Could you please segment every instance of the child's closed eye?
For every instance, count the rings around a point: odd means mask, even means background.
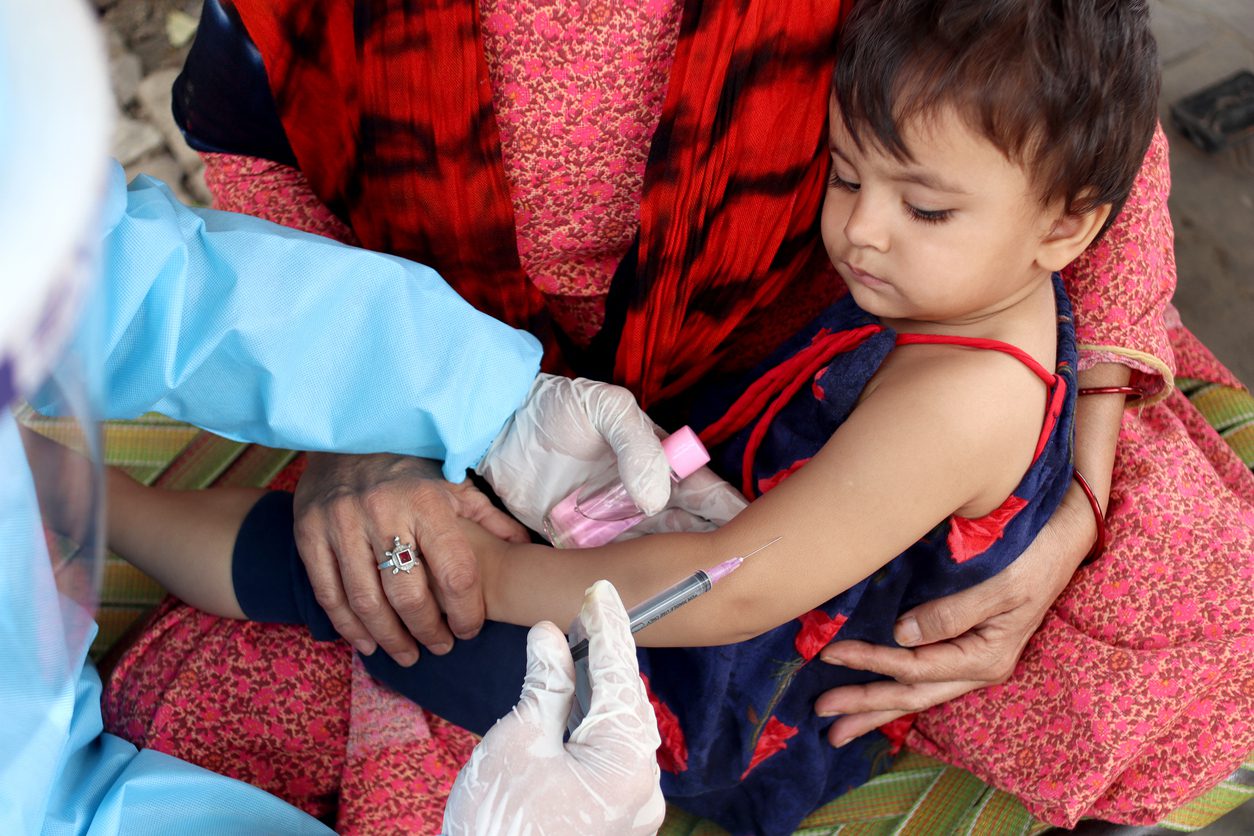
[[[917,221],[930,224],[943,222],[949,218],[954,211],[950,209],[938,210],[927,210],[905,203],[906,210],[910,217]]]
[[[857,193],[860,189],[860,184],[841,178],[836,172],[834,168],[830,173],[829,182],[829,188],[833,188],[852,193]]]

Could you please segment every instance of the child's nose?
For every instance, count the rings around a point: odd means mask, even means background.
[[[845,226],[846,237],[852,246],[886,252],[889,247],[888,225],[884,221],[884,207],[868,199],[864,192],[857,196]]]

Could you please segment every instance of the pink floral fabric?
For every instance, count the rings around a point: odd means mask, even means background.
[[[142,747],[158,750],[254,785],[284,799],[313,816],[324,817],[334,814],[347,750],[351,697],[351,652],[345,644],[314,643],[303,628],[252,624],[209,616],[170,598],[153,615],[139,640],[123,655],[106,684],[102,706],[105,729]]]
[[[505,171],[510,184],[521,264],[531,279],[546,295],[556,320],[576,342],[587,343],[601,327],[610,280],[636,234],[646,161],[652,136],[658,124],[676,44],[682,3],[670,0],[480,0],[485,52],[493,87],[493,100],[502,141]]]
[[[1115,224],[1093,245],[1062,273],[1069,296],[1073,302],[1081,371],[1103,362],[1123,363],[1133,370],[1132,382],[1150,393],[1149,402],[1165,397],[1173,385],[1174,361],[1164,317],[1176,284],[1172,226],[1167,204],[1171,183],[1166,135],[1158,126],[1137,181]]]
[[[102,699],[105,728],[141,746],[164,752],[263,789],[328,822],[341,834],[405,834],[440,833],[444,806],[456,776],[469,757],[477,738],[374,684],[346,644],[313,642],[304,628],[233,621],[204,614],[171,598],[153,615],[139,641],[124,654],[109,679]]]
[[[1166,139],[1158,130],[1136,189],[1117,225],[1065,275],[1076,304],[1078,336],[1095,348],[1087,362],[1127,362],[1156,396],[1124,413],[1109,504],[1107,550],[1095,564],[1079,572],[1048,614],[1007,683],[970,694],[920,714],[909,744],[967,769],[994,785],[1019,796],[1033,813],[1051,823],[1070,827],[1082,816],[1147,825],[1220,782],[1254,749],[1254,492],[1254,477],[1184,396],[1170,386],[1177,366],[1187,376],[1234,386],[1232,375],[1182,326],[1168,302],[1175,278],[1171,225],[1166,206],[1169,184]]]
[[[253,215],[292,228],[328,237],[357,246],[361,246],[352,230],[313,195],[307,180],[299,171],[283,164],[257,158],[222,154],[205,154],[206,169],[204,175],[206,184],[214,196],[213,208]]]

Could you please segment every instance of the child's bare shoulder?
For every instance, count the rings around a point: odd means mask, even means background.
[[[1047,398],[1046,384],[1020,360],[1001,351],[934,344],[901,346],[892,353],[874,379],[863,404],[869,408],[873,400],[885,414],[914,413],[910,423],[967,460],[981,487],[964,513],[983,513],[996,507],[1015,488],[1030,465],[1043,424]]]

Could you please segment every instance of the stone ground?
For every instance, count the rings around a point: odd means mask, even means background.
[[[1254,138],[1239,149],[1210,156],[1187,141],[1171,123],[1170,106],[1180,98],[1241,69],[1254,71],[1254,0],[1150,0],[1163,69],[1161,115],[1171,141],[1172,194],[1170,206],[1175,229],[1179,284],[1175,301],[1186,324],[1247,384],[1254,383],[1254,148]],[[170,85],[182,64],[200,7],[200,0],[94,0],[109,44],[110,70],[120,115],[113,150],[131,176],[143,171],[169,183],[187,203],[208,204],[210,197],[204,185],[200,160],[183,142],[170,114]],[[1254,833],[1254,805],[1247,806],[1203,832],[1214,836]]]
[[[1241,148],[1210,156],[1185,140],[1170,122],[1169,105],[1186,95],[1243,69],[1254,72],[1254,2],[1250,0],[1152,0],[1153,17],[1163,68],[1161,115],[1170,137],[1173,187],[1170,205],[1176,233],[1176,250],[1179,279],[1176,302],[1185,323],[1248,385],[1254,384],[1254,209],[1254,138]]]
[[[142,172],[168,183],[185,203],[208,205],[211,197],[203,181],[203,166],[198,155],[185,145],[171,114],[171,85],[183,63],[200,13],[201,0],[95,0],[108,46],[110,76],[118,108],[118,117],[113,139],[113,152],[125,168],[129,178]]]

